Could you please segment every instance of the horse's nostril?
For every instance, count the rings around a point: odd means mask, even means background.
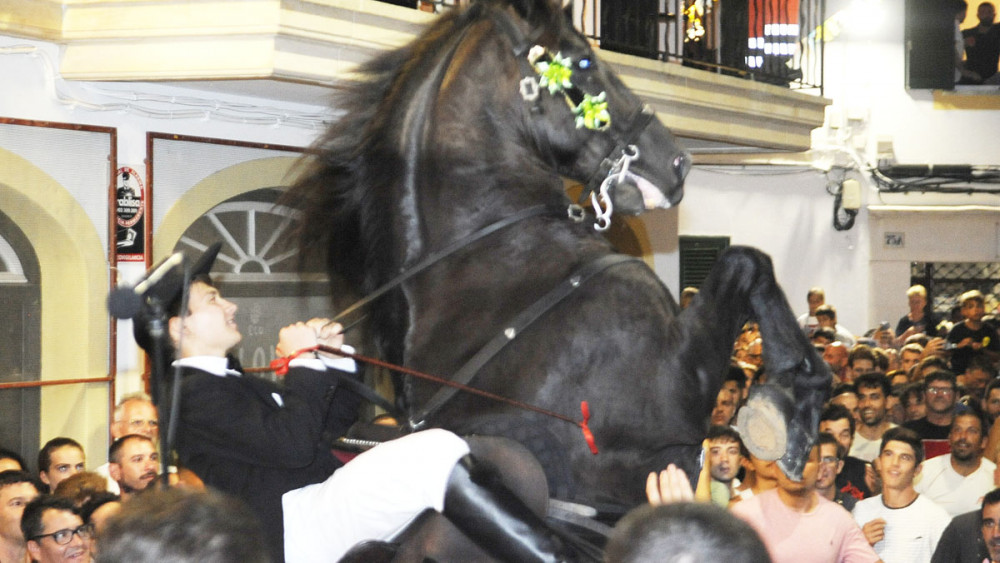
[[[673,164],[673,168],[679,179],[684,179],[691,168],[691,158],[687,151],[675,157]]]

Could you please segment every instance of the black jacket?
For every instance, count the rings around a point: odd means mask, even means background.
[[[292,368],[285,377],[283,386],[252,376],[218,376],[198,369],[186,367],[181,386],[180,422],[177,433],[176,449],[181,464],[196,473],[206,485],[244,500],[260,519],[274,561],[283,561],[283,527],[281,497],[287,491],[323,481],[342,465],[331,455],[330,442],[343,434],[355,419],[360,399],[355,393],[336,387],[336,380],[328,373],[301,367]]]

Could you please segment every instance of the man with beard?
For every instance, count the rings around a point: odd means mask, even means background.
[[[119,485],[122,501],[125,502],[132,498],[135,494],[144,490],[156,479],[159,465],[159,455],[156,450],[153,440],[148,437],[137,434],[130,434],[116,440],[109,449],[109,472],[111,476]]]
[[[114,411],[114,419],[110,427],[112,442],[130,434],[136,434],[146,436],[153,440],[155,444],[158,439],[158,416],[156,408],[146,393],[135,393],[127,395],[120,400]],[[95,472],[108,478],[108,491],[116,494],[120,493],[116,480],[109,474],[110,462],[95,468]]]
[[[979,415],[971,411],[967,411],[954,416],[949,437],[951,453],[928,460],[922,464],[921,477],[916,483],[916,490],[930,498],[942,507],[953,517],[975,509],[979,504],[979,499],[994,487],[994,473],[996,466],[992,461],[983,458],[982,454],[986,443],[986,437],[983,432],[983,422]]]
[[[887,399],[892,391],[887,377],[880,373],[865,373],[857,378],[854,384],[857,390],[859,414],[860,419],[855,432],[849,455],[867,462],[874,460],[878,456],[883,434],[889,429],[896,426],[888,420]]]
[[[734,493],[734,487],[739,482],[734,482],[742,464],[744,447],[737,431],[728,426],[720,425],[712,425],[707,434],[709,470],[711,477],[711,498],[714,503],[726,509]]]
[[[884,435],[881,450],[876,462],[882,481],[882,494],[858,502],[852,511],[855,521],[861,526],[865,536],[880,558],[886,563],[928,561],[935,550],[940,536],[951,520],[947,512],[925,496],[918,494],[913,485],[914,477],[921,472],[922,446],[919,436],[907,429],[898,427],[888,430]]]
[[[924,378],[925,414],[924,418],[907,422],[904,426],[916,432],[923,442],[926,459],[930,459],[949,452],[949,439],[951,424],[954,417],[954,411],[957,400],[956,385],[956,379],[953,373],[943,370],[937,370],[926,374]]]

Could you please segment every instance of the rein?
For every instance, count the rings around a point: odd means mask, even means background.
[[[489,235],[504,229],[529,218],[545,215],[557,216],[568,215],[572,220],[579,221],[573,207],[568,208],[545,205],[538,205],[526,209],[489,225],[453,242],[441,249],[429,255],[394,278],[340,312],[335,316],[331,322],[338,322],[350,314],[366,306],[386,293],[445,258],[473,243]]]
[[[246,373],[273,372],[282,374],[287,372],[289,362],[302,353],[321,351],[349,358],[365,363],[422,379],[453,389],[453,393],[459,390],[480,396],[518,408],[570,423],[580,428],[591,451],[596,455],[598,451],[593,435],[589,427],[590,412],[588,401],[581,401],[582,420],[578,421],[565,415],[530,404],[499,395],[416,370],[374,358],[350,352],[337,347],[319,345],[300,350],[287,357],[277,359],[272,362],[270,367],[245,369]],[[341,382],[350,381],[356,384],[361,383],[334,371]],[[353,389],[357,389],[356,385],[349,385]],[[411,426],[412,430],[421,430]]]

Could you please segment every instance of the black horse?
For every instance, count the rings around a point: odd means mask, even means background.
[[[691,307],[681,312],[663,284],[643,262],[617,254],[592,225],[606,226],[612,211],[634,214],[679,203],[690,159],[651,112],[595,55],[586,38],[575,30],[557,0],[479,0],[466,10],[444,15],[410,45],[380,56],[359,69],[356,81],[344,87],[336,105],[345,112],[316,146],[310,168],[284,199],[302,210],[301,243],[326,253],[329,270],[368,294],[409,270],[412,274],[369,306],[369,320],[379,351],[386,359],[422,371],[468,379],[473,386],[576,419],[587,400],[599,455],[592,453],[579,428],[567,422],[471,394],[441,394],[438,386],[408,379],[399,391],[414,426],[441,426],[458,432],[506,435],[525,444],[543,464],[553,496],[594,504],[634,505],[642,500],[646,474],[674,462],[695,477],[709,413],[728,367],[733,342],[747,319],[758,319],[766,345],[767,385],[756,387],[738,419],[749,449],[797,478],[815,438],[819,412],[829,386],[829,372],[798,327],[764,253],[737,247],[724,254]],[[584,220],[565,192],[563,177],[582,182],[596,204],[597,216]]]

